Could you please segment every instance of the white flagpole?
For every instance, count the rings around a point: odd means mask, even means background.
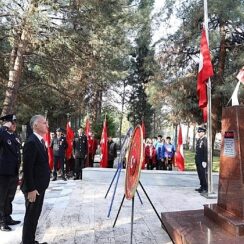
[[[208,151],[208,193],[209,198],[212,193],[213,195],[213,190],[212,171],[212,121],[211,116],[212,112],[211,107],[211,80],[209,77],[207,87],[208,102],[208,106],[207,111],[208,109],[207,126],[207,133]],[[204,25],[206,33],[206,36],[208,44],[209,45],[208,23],[208,9],[207,0],[204,0]]]

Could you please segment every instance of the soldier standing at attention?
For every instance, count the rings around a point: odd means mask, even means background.
[[[51,142],[51,147],[53,148],[54,160],[54,166],[53,177],[52,181],[56,181],[57,179],[57,173],[58,161],[60,164],[61,169],[62,173],[62,176],[61,176],[64,181],[66,181],[64,168],[65,152],[66,149],[68,145],[66,139],[62,134],[62,130],[63,129],[59,128],[56,130],[57,136],[55,136]]]
[[[207,177],[207,139],[205,135],[206,131],[206,129],[201,127],[199,127],[197,131],[199,137],[197,141],[196,147],[195,162],[200,182],[200,188],[196,189],[195,190],[201,193],[203,192],[203,193],[207,192],[208,189],[206,175]]]
[[[20,162],[20,148],[21,144],[18,138],[15,133],[16,127],[16,115],[10,114],[0,118],[1,121],[3,121],[2,126],[0,129],[0,231],[12,231],[11,227],[8,225],[15,225],[20,223],[22,221],[16,221],[11,218],[12,210],[12,202],[14,198],[16,192],[18,181],[18,177]]]
[[[83,127],[80,127],[79,131],[78,129],[78,137],[75,138],[73,142],[73,147],[75,163],[75,175],[74,180],[82,179],[82,169],[84,168],[85,162],[87,156],[88,150],[88,146],[87,137],[84,133],[84,131]]]

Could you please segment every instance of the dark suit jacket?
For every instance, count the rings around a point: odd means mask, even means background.
[[[0,175],[2,175],[17,176],[18,174],[20,163],[20,142],[17,136],[13,133],[9,133],[7,127],[4,127],[0,128]]]
[[[73,151],[74,149],[75,158],[85,158],[85,157],[88,153],[88,145],[87,136],[83,134],[83,135],[80,136],[74,139],[73,144]]]
[[[50,171],[48,161],[48,157],[47,150],[44,149],[44,147],[40,141],[35,134],[31,134],[26,142],[24,146],[23,155],[23,182],[21,188],[24,193],[30,192],[31,191],[36,190],[39,192],[44,192],[48,186],[50,181]]]
[[[202,162],[207,162],[207,155],[208,157],[207,150],[207,137],[205,136],[203,137],[198,139],[196,145],[196,149],[195,160],[196,164],[198,164],[202,165]]]
[[[52,141],[51,144],[52,149],[53,147],[53,152],[54,156],[63,157],[65,157],[65,153],[68,146],[67,142],[66,137],[62,136],[59,138],[55,136]]]

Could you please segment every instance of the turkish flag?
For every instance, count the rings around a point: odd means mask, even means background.
[[[100,167],[106,168],[108,165],[108,142],[107,127],[107,123],[105,118],[103,125],[103,129],[101,139],[100,145],[101,147],[101,154]]]
[[[240,82],[244,84],[244,65],[241,70],[239,72],[237,76],[237,78]]]
[[[45,136],[44,139],[48,152],[49,166],[50,170],[53,170],[53,164],[54,166],[53,157],[53,149],[51,147],[51,138],[49,128],[48,126],[48,132]]]
[[[178,143],[176,151],[175,162],[176,165],[180,171],[184,171],[184,159],[183,148],[183,144],[182,133],[181,126],[179,127],[178,138]]]
[[[86,161],[86,166],[89,167],[90,155],[92,143],[91,137],[90,124],[89,118],[86,118],[85,130],[85,134],[87,137],[88,145],[88,149]]]
[[[141,125],[143,134],[143,139],[145,139],[145,132],[146,134],[145,127],[144,120],[143,120]]]
[[[70,121],[68,121],[66,127],[66,139],[68,146],[66,150],[66,159],[69,160],[71,158],[73,146],[74,135],[74,131],[72,130]]]
[[[203,28],[201,37],[200,46],[200,58],[198,75],[197,84],[197,92],[199,99],[199,108],[203,109],[203,108],[207,107],[208,100],[207,95],[207,85],[206,85],[209,78],[214,74],[212,65],[211,60],[210,53],[207,40],[206,35],[205,29]],[[206,114],[204,116],[206,119]],[[207,111],[203,111],[203,113],[205,112]]]
[[[87,137],[90,135],[90,122],[88,117],[86,120],[85,131],[85,133]]]

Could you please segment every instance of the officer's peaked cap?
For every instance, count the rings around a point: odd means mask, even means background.
[[[56,132],[63,132],[63,129],[62,128],[58,128],[57,127]]]
[[[200,132],[198,133],[202,132],[206,132],[206,129],[202,127],[198,127],[197,132]]]
[[[16,115],[14,114],[10,114],[0,117],[0,120],[4,122],[11,122],[16,121]]]

